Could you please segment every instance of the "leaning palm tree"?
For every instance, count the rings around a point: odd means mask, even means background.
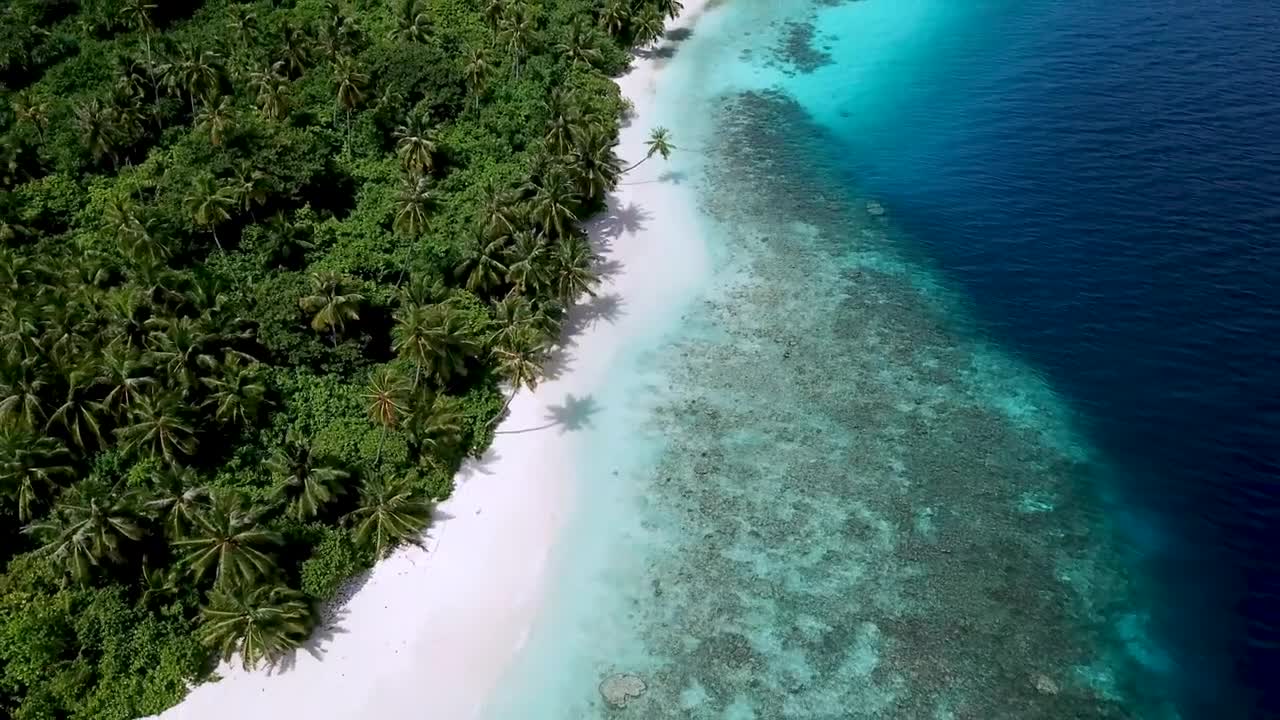
[[[301,593],[280,585],[260,585],[255,587],[238,589],[216,588],[210,595],[210,603],[202,609],[199,636],[203,644],[216,651],[224,662],[238,654],[243,668],[250,669],[264,662],[273,663],[302,645],[308,636],[313,622],[312,608]]]
[[[43,521],[24,528],[24,532],[40,537],[45,542],[37,552],[65,568],[70,575],[83,583],[90,578],[91,569],[106,562],[119,563],[125,560],[124,549],[127,543],[140,541],[146,534],[135,516],[131,494],[105,492],[94,483],[82,483],[66,491],[56,505],[50,517]]]
[[[230,219],[230,210],[235,204],[234,194],[230,188],[216,182],[212,174],[204,174],[196,179],[191,190],[183,199],[183,204],[195,224],[210,231],[219,249],[223,251],[223,247],[216,232],[216,226]]]
[[[195,129],[208,135],[211,145],[220,146],[228,131],[234,126],[234,113],[231,98],[226,96],[221,96],[210,99],[195,116]]]
[[[437,151],[436,133],[429,127],[425,114],[414,112],[409,115],[404,124],[397,127],[394,132],[396,143],[396,150],[404,168],[411,173],[420,174],[434,171],[434,157]]]
[[[18,509],[18,517],[21,522],[28,522],[34,517],[36,508],[48,500],[60,479],[69,478],[74,472],[69,463],[69,453],[60,441],[47,437],[36,437],[26,432],[9,429],[0,433],[0,491],[14,500]]]
[[[394,369],[384,365],[372,374],[366,391],[362,396],[366,402],[367,412],[371,421],[380,426],[381,430],[374,465],[378,463],[388,430],[397,426],[408,410],[408,399],[410,387],[403,377]]]
[[[342,481],[350,477],[348,472],[326,465],[313,453],[310,443],[291,431],[284,442],[267,462],[266,466],[278,480],[276,495],[287,503],[291,515],[300,520],[307,520],[318,515],[322,507],[343,491]]]
[[[666,161],[676,147],[670,143],[670,133],[668,129],[660,126],[652,130],[649,138],[646,142],[647,151],[645,157],[622,171],[624,173],[631,171],[656,155],[660,155]]]
[[[430,502],[418,491],[414,489],[408,477],[400,475],[389,477],[378,475],[365,477],[362,484],[359,507],[348,515],[348,521],[353,524],[357,543],[373,551],[375,557],[382,558],[399,543],[413,540],[430,519],[432,507]]]
[[[435,195],[431,189],[427,176],[415,176],[410,173],[404,180],[396,202],[396,213],[392,227],[398,232],[410,237],[416,237],[425,226],[428,210],[433,202]]]
[[[514,334],[506,343],[495,348],[500,368],[512,386],[511,392],[498,414],[489,421],[492,425],[504,416],[515,396],[521,388],[536,389],[537,383],[546,354],[545,342],[538,334],[530,330]]]
[[[312,274],[312,293],[300,299],[299,304],[304,311],[312,314],[311,327],[317,332],[329,331],[333,344],[336,348],[338,335],[344,330],[347,321],[359,320],[359,308],[365,297],[358,293],[344,293],[344,279],[339,274],[328,272],[321,272]]]
[[[182,458],[194,454],[196,446],[194,429],[185,422],[177,399],[171,395],[142,397],[130,414],[130,423],[114,431],[126,448],[159,458],[172,465],[177,464]]]
[[[214,491],[211,504],[196,516],[196,522],[189,536],[175,541],[174,546],[183,556],[183,561],[197,582],[208,574],[213,573],[215,588],[253,583],[260,578],[272,576],[276,568],[269,551],[280,543],[280,536],[264,528],[257,513],[245,507],[244,498],[230,491]]]

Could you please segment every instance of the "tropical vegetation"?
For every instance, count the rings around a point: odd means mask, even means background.
[[[250,666],[279,661],[307,641],[323,604],[353,575],[420,534],[464,458],[483,451],[514,390],[535,385],[565,311],[596,285],[595,258],[581,226],[625,172],[613,150],[624,104],[610,79],[629,62],[628,48],[653,42],[680,8],[676,0],[196,0],[11,0],[0,15],[0,624],[0,716],[19,718],[130,718],[163,710],[225,658]],[[670,153],[669,137],[655,132],[647,158]]]

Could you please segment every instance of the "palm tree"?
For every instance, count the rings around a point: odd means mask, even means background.
[[[317,332],[329,331],[333,345],[336,347],[338,334],[344,329],[347,320],[359,320],[359,308],[365,297],[357,293],[344,293],[344,280],[339,274],[328,272],[312,274],[312,294],[300,299],[299,304],[304,311],[312,314],[311,327]]]
[[[615,188],[622,171],[620,162],[614,150],[614,140],[610,131],[597,126],[582,134],[575,145],[571,156],[578,181],[579,190],[584,197],[594,201],[602,199],[607,193]]]
[[[302,73],[311,56],[311,44],[305,32],[300,28],[290,23],[286,23],[281,32],[281,51],[282,61],[292,77]]]
[[[0,426],[6,425],[33,429],[38,427],[47,419],[42,395],[48,383],[42,378],[32,362],[23,362],[14,367],[8,368],[0,380]]]
[[[157,318],[147,321],[147,326],[152,329],[147,338],[148,354],[147,359],[153,366],[163,369],[165,375],[174,382],[184,396],[197,384],[200,372],[217,367],[217,358],[207,350],[218,339],[216,335],[207,331],[206,325],[199,319],[188,317],[175,318]]]
[[[656,6],[658,11],[673,20],[677,18],[683,9],[683,4],[678,0],[656,0]]]
[[[177,399],[171,395],[141,397],[130,414],[130,424],[117,429],[115,433],[128,449],[145,452],[162,459],[172,465],[177,463],[181,456],[188,456],[194,453],[196,446],[194,431],[191,426],[185,423]]]
[[[105,155],[110,157],[115,164],[115,151],[119,133],[119,129],[113,108],[104,105],[96,98],[76,106],[74,112],[81,139],[86,148],[90,153],[96,163]]]
[[[516,78],[519,78],[521,62],[524,56],[529,52],[535,31],[535,26],[532,14],[525,7],[513,8],[502,19],[499,25],[498,40],[505,48],[512,61]]]
[[[507,236],[514,232],[515,207],[516,199],[513,193],[492,179],[485,182],[484,197],[481,213],[482,224],[485,232],[495,236]]]
[[[572,97],[559,87],[550,93],[546,106],[551,119],[544,139],[548,147],[558,155],[565,155],[570,151],[577,136],[581,135],[581,114],[578,110]]]
[[[670,141],[670,132],[666,128],[659,126],[652,130],[649,138],[646,142],[647,151],[645,157],[622,171],[624,174],[638,167],[652,157],[659,155],[667,161],[675,148]]]
[[[437,151],[436,133],[428,126],[425,114],[413,112],[407,118],[405,124],[397,127],[394,132],[397,153],[405,169],[414,174],[434,171],[434,156]]]
[[[55,439],[47,437],[36,437],[26,432],[7,430],[0,433],[0,490],[16,501],[19,521],[28,522],[34,515],[33,509],[48,497],[56,486],[57,479],[71,476],[74,470],[66,463],[69,454],[64,446]]]
[[[174,545],[183,555],[183,560],[197,583],[208,573],[213,572],[215,587],[251,585],[260,578],[269,577],[274,573],[275,565],[269,551],[281,542],[280,536],[262,527],[258,514],[247,508],[241,496],[226,490],[212,492],[212,503],[197,515],[191,536],[177,540]]]
[[[642,10],[636,19],[633,31],[635,43],[641,47],[646,47],[658,41],[665,32],[665,23],[662,13],[651,7]]]
[[[274,121],[280,121],[287,117],[289,110],[289,90],[290,84],[284,69],[285,61],[278,61],[262,71],[253,73],[250,77],[251,86],[255,93],[255,102],[264,116]]]
[[[528,330],[514,334],[508,342],[495,348],[501,370],[512,384],[512,390],[499,413],[490,420],[491,425],[504,416],[515,396],[521,388],[536,389],[546,351],[545,344],[537,333]]]
[[[201,484],[200,479],[195,472],[189,468],[175,465],[160,469],[152,475],[152,488],[142,503],[142,508],[158,521],[170,540],[182,539],[196,526],[200,513],[206,511],[210,494],[208,488]]]
[[[322,507],[343,491],[342,481],[349,477],[349,473],[340,469],[324,465],[313,453],[310,444],[300,436],[291,431],[284,442],[267,462],[266,467],[280,480],[276,492],[277,496],[287,502],[291,513],[299,520],[307,520],[318,515]]]
[[[465,287],[470,292],[481,294],[498,286],[505,278],[510,271],[503,261],[506,250],[506,235],[494,237],[477,228],[471,232],[468,245],[462,260],[455,269],[455,275],[465,278]]]
[[[573,224],[578,220],[572,208],[577,204],[579,197],[566,171],[559,167],[553,167],[534,189],[534,196],[532,200],[533,217],[554,237],[565,237],[573,228]]]
[[[96,483],[82,483],[66,491],[56,505],[50,518],[24,528],[24,532],[41,538],[45,543],[37,552],[64,568],[81,583],[89,580],[91,568],[100,566],[104,562],[119,563],[125,560],[123,549],[127,542],[139,542],[144,536],[146,531],[136,522],[131,495],[102,492]]]
[[[488,0],[485,9],[485,16],[492,30],[497,31],[500,21],[507,13],[507,0]]]
[[[407,401],[410,389],[403,377],[391,367],[383,366],[372,374],[368,387],[363,396],[367,404],[367,410],[370,420],[381,427],[379,443],[374,463],[378,463],[388,429],[396,427],[408,410]]]
[[[631,21],[631,5],[629,0],[609,0],[602,13],[600,19],[601,25],[611,34],[615,37],[620,37]]]
[[[515,234],[515,240],[508,250],[508,281],[513,284],[513,291],[520,294],[528,294],[530,290],[536,290],[544,286],[546,281],[544,261],[547,245],[545,235],[530,231],[520,231]]]
[[[430,502],[412,487],[408,477],[401,475],[390,477],[375,475],[365,477],[362,483],[359,507],[348,515],[348,520],[354,524],[356,542],[371,549],[377,558],[383,558],[396,544],[413,540],[430,519],[432,507]]]
[[[590,68],[595,66],[602,61],[603,55],[597,47],[589,29],[580,19],[570,25],[568,33],[562,41],[555,48],[574,66],[582,65]]]
[[[184,198],[183,203],[184,207],[198,226],[209,229],[219,249],[224,249],[216,233],[217,225],[230,219],[229,209],[235,206],[235,199],[231,188],[217,183],[212,175],[206,173],[195,180],[192,189]]]
[[[485,52],[479,48],[470,48],[466,54],[466,63],[464,71],[468,93],[472,96],[474,106],[478,107],[485,85],[491,69]]]
[[[51,110],[51,105],[49,101],[37,97],[32,91],[28,90],[20,93],[16,96],[13,105],[16,120],[30,125],[35,129],[39,142],[44,144],[44,134],[48,126],[49,117]]]
[[[583,235],[574,234],[561,239],[556,246],[554,261],[555,262],[557,295],[561,302],[567,306],[583,293],[594,297],[593,287],[600,281],[592,267],[597,259]]]
[[[230,17],[226,24],[228,28],[232,30],[236,37],[241,48],[252,48],[258,25],[257,14],[247,7],[240,5],[232,5]]]
[[[518,340],[517,336],[534,326],[534,312],[528,299],[518,294],[510,294],[500,300],[494,300],[493,306],[494,323],[496,327],[486,339],[489,347],[507,347],[514,346]]]
[[[403,181],[396,203],[396,213],[392,227],[398,232],[411,237],[417,236],[425,226],[428,210],[434,200],[435,195],[431,189],[427,175],[415,176],[410,174]]]
[[[223,375],[219,378],[202,378],[201,382],[209,388],[211,394],[203,405],[214,408],[214,416],[219,422],[237,424],[247,427],[256,416],[258,407],[263,401],[266,389],[262,382],[255,363],[245,366],[238,353],[228,353],[221,367]]]
[[[242,666],[247,670],[264,662],[273,663],[302,645],[309,635],[313,621],[312,609],[299,592],[280,585],[261,585],[255,587],[238,589],[216,588],[210,593],[210,604],[202,609],[199,636],[204,645],[215,650],[224,662],[239,654]]]
[[[426,39],[429,28],[427,14],[418,10],[418,0],[402,0],[397,13],[397,28],[389,34],[389,39],[396,39],[407,42],[420,42]]]
[[[195,128],[199,131],[208,134],[212,145],[219,147],[226,133],[234,125],[234,116],[231,99],[226,96],[220,96],[209,100],[195,116]]]
[[[55,426],[61,427],[67,434],[73,444],[82,451],[88,450],[92,442],[101,447],[103,441],[98,414],[105,409],[100,403],[93,400],[91,395],[97,386],[93,375],[82,370],[74,370],[68,379],[66,399],[50,416],[45,428],[46,433]]]
[[[137,399],[156,383],[156,379],[146,374],[147,366],[138,361],[137,353],[128,349],[121,340],[116,340],[106,347],[99,358],[98,373],[94,383],[109,389],[102,402],[102,408],[116,418],[122,418],[132,409]]]
[[[251,163],[247,161],[241,164],[237,170],[232,191],[239,203],[242,210],[247,211],[256,220],[252,207],[265,205],[270,196],[271,187],[270,176],[266,173],[253,167]]]
[[[415,398],[409,417],[405,425],[410,441],[420,455],[431,453],[441,457],[455,448],[460,439],[462,418],[454,403],[444,396],[430,393],[424,393]]]
[[[369,80],[368,75],[360,71],[354,60],[349,57],[343,56],[338,58],[335,64],[335,77],[337,104],[346,114],[346,124],[347,146],[350,141],[350,123],[351,113],[364,100],[364,88]]]
[[[181,83],[188,95],[192,117],[196,115],[195,102],[197,98],[207,99],[216,93],[221,86],[222,71],[219,55],[211,51],[203,51],[198,54],[191,48],[187,48],[182,59],[177,63],[175,80]]]

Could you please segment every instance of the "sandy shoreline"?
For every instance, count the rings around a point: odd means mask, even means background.
[[[454,496],[440,507],[423,549],[401,548],[354,586],[349,599],[289,666],[272,672],[220,668],[223,680],[198,686],[182,703],[156,717],[199,720],[232,717],[376,718],[390,720],[430,717],[458,720],[477,717],[526,638],[543,601],[555,543],[574,504],[572,413],[607,377],[625,341],[670,308],[672,290],[701,275],[704,264],[687,190],[659,180],[665,168],[656,158],[631,173],[610,200],[608,212],[588,224],[608,273],[596,297],[575,308],[568,325],[573,332],[555,358],[553,377],[515,399],[488,454],[462,468]],[[617,82],[636,110],[621,134],[619,152],[625,166],[643,158],[648,131],[657,124],[655,95],[666,64],[665,53],[646,54]],[[667,30],[692,26],[713,0],[685,0],[686,10]]]

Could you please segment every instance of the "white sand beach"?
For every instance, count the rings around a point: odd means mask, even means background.
[[[561,426],[565,415],[605,381],[625,339],[670,308],[673,292],[699,278],[706,264],[688,189],[663,180],[664,164],[657,157],[631,172],[609,202],[609,212],[589,224],[607,273],[595,299],[588,298],[571,314],[563,349],[557,353],[549,380],[516,397],[486,457],[462,468],[453,497],[442,505],[422,547],[402,547],[351,588],[348,601],[331,610],[333,620],[285,667],[247,672],[228,665],[219,669],[222,680],[197,686],[182,703],[157,717],[169,719],[284,718],[466,719],[476,717],[526,638],[544,600],[557,536],[574,507],[573,434]],[[664,75],[664,53],[646,53],[618,83],[636,110],[621,135],[619,153],[626,166],[644,157],[646,137],[655,124],[655,95]],[[668,29],[690,27],[714,0],[685,0],[686,10]]]

